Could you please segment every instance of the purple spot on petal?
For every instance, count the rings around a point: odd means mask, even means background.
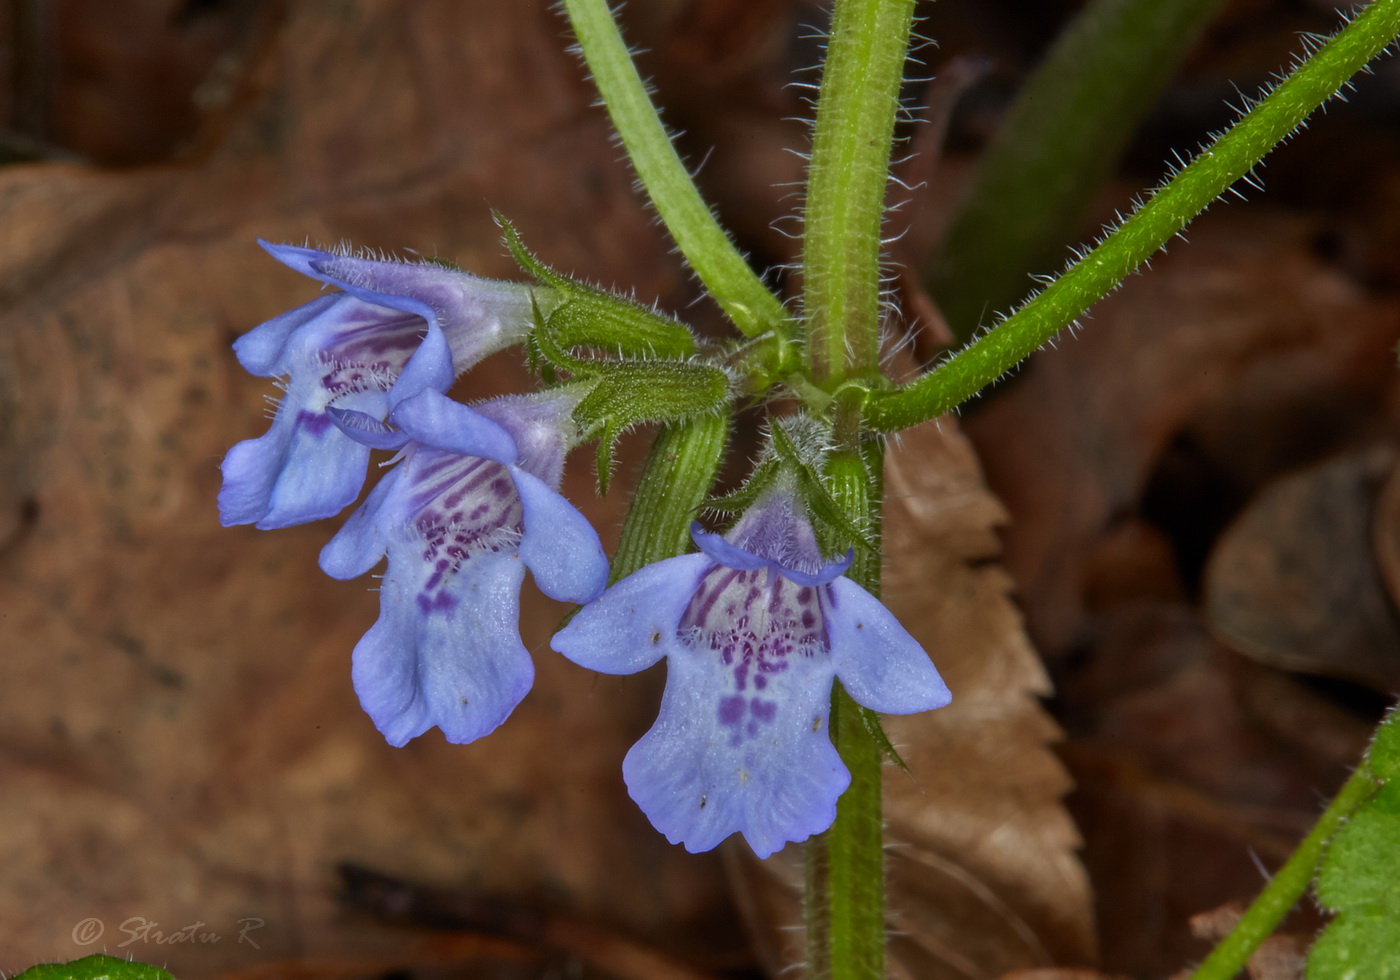
[[[321,412],[314,412],[303,409],[297,412],[294,422],[294,426],[317,438],[321,437],[333,424],[328,414]]]
[[[721,724],[727,727],[733,727],[739,724],[744,717],[745,699],[741,696],[732,696],[721,699],[718,710],[718,719]]]
[[[776,718],[778,706],[776,702],[766,701],[755,697],[750,703],[750,710],[755,720],[764,723],[772,722]]]

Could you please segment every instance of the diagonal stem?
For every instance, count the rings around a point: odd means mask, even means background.
[[[1320,46],[1244,116],[1159,189],[1120,226],[1011,317],[929,373],[897,391],[872,394],[865,408],[866,423],[881,431],[895,431],[930,420],[968,400],[1053,337],[1126,278],[1226,190],[1249,173],[1272,148],[1298,129],[1311,113],[1334,95],[1400,35],[1400,0],[1375,0],[1332,38]]]
[[[787,311],[750,266],[712,214],[676,152],[630,56],[606,0],[562,0],[580,47],[613,123],[642,184],[665,225],[697,275],[738,329],[749,337],[786,329]]]

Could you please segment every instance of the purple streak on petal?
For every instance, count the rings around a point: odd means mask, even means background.
[[[675,640],[677,625],[703,574],[714,565],[704,554],[690,554],[652,564],[619,581],[581,611],[551,641],[552,648],[581,666],[607,674],[629,674],[647,668],[665,655]]]
[[[365,412],[337,408],[333,406],[328,408],[326,416],[319,417],[334,426],[352,440],[373,449],[396,450],[401,448],[410,441],[408,435],[391,427]]]
[[[251,374],[262,377],[274,377],[287,373],[284,356],[289,340],[297,331],[326,314],[340,299],[335,295],[323,295],[306,304],[268,320],[239,337],[232,345],[239,363]]]
[[[666,688],[656,725],[628,753],[622,769],[631,795],[659,831],[691,852],[710,850],[735,831],[742,832],[757,856],[765,858],[791,841],[800,841],[829,827],[835,817],[836,800],[849,784],[849,776],[827,735],[832,669],[825,657],[795,661],[794,668],[772,678],[763,696],[737,694],[732,675],[706,650],[680,648],[678,643],[669,656]]]
[[[430,585],[472,556],[484,550],[513,550],[522,530],[522,507],[507,467],[483,458],[459,455],[416,444],[400,469],[403,474],[394,499],[391,527],[400,528],[415,540],[421,562],[429,568]]]
[[[925,651],[880,602],[857,584],[847,579],[839,579],[827,588],[825,598],[827,627],[831,637],[832,654],[837,675],[854,700],[873,710],[886,713],[907,714],[942,707],[950,702],[951,694]]]
[[[703,577],[678,624],[678,633],[690,646],[710,651],[716,662],[732,673],[734,691],[763,690],[772,676],[789,669],[795,660],[818,658],[827,659],[828,640],[816,589],[797,585],[771,569],[741,571],[719,565]]]
[[[507,465],[515,465],[518,455],[515,442],[501,425],[435,391],[426,391],[397,404],[389,420],[419,442],[454,453],[485,458]]]
[[[437,726],[451,743],[466,743],[486,735],[501,724],[530,689],[534,673],[532,661],[520,641],[518,629],[518,595],[525,568],[511,550],[478,552],[435,586],[427,585],[433,570],[421,561],[415,545],[409,540],[390,546],[390,565],[381,588],[381,617],[354,650],[352,676],[363,707],[391,745],[399,746]],[[430,595],[426,612],[419,600]]]
[[[523,506],[524,535],[519,545],[519,553],[543,593],[557,600],[585,603],[597,598],[607,584],[608,563],[597,534],[584,516],[562,496],[531,474],[517,467],[512,470],[516,488]]]

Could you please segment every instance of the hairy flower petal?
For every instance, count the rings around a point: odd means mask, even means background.
[[[838,674],[859,704],[888,712],[913,712],[948,704],[949,693],[927,655],[873,596],[842,576],[851,561],[822,562],[813,531],[796,497],[780,487],[755,503],[723,539],[694,527],[692,534],[702,553],[660,561],[622,580],[585,608],[552,641],[553,648],[583,666],[613,674],[640,671],[665,656],[669,669],[657,722],[626,756],[623,773],[630,793],[657,829],[692,852],[707,850],[738,831],[760,858],[830,827],[850,776],[827,735],[832,685]]]
[[[562,601],[587,602],[598,597],[605,587],[608,574],[608,562],[596,532],[579,511],[563,497],[532,474],[518,468],[512,471],[516,489],[522,504],[524,532],[518,549],[521,558],[530,570],[537,586],[549,597]]]
[[[765,858],[788,842],[802,840],[827,828],[834,819],[836,801],[851,779],[827,735],[832,673],[830,663],[822,658],[805,658],[770,679],[762,691],[735,692],[732,673],[705,649],[680,648],[669,655],[667,686],[656,724],[629,752],[622,768],[630,795],[671,843],[683,843],[690,852],[709,850],[738,829],[758,856]]]
[[[883,713],[910,714],[942,707],[951,702],[951,693],[924,650],[879,600],[851,580],[842,578],[832,583],[825,598],[826,620],[836,674],[853,699],[864,706]]]
[[[651,564],[616,583],[586,607],[551,640],[552,648],[583,667],[608,674],[631,674],[651,666],[668,653],[675,638],[677,625],[704,573],[713,565],[704,554],[691,554]]]
[[[434,568],[419,561],[410,542],[390,548],[390,568],[381,585],[381,617],[354,650],[352,677],[363,707],[389,743],[399,747],[433,727],[439,727],[449,742],[466,743],[490,733],[506,719],[532,686],[535,668],[518,634],[518,595],[525,567],[511,550],[477,553],[434,587],[428,586]]]
[[[545,593],[582,602],[599,594],[607,579],[607,563],[595,532],[579,512],[546,483],[518,463],[515,440],[503,424],[431,390],[402,402],[389,418],[406,439],[399,461],[321,553],[321,568],[336,578],[350,578],[371,570],[387,552],[389,565],[381,590],[380,618],[356,649],[354,678],[362,703],[386,738],[397,746],[435,726],[452,742],[470,742],[498,726],[530,688],[534,668],[519,639],[519,588],[527,566]],[[561,430],[550,439],[537,439],[537,454],[549,443],[557,459],[544,459],[543,469],[558,476],[567,439]],[[572,426],[571,403],[564,395],[551,394],[556,430]],[[513,400],[538,426],[548,415],[539,405]]]
[[[234,343],[241,364],[255,375],[288,378],[271,428],[262,438],[239,444],[225,461],[219,516],[225,525],[253,523],[261,527],[280,527],[333,516],[355,499],[363,484],[367,455],[356,443],[375,443],[370,429],[362,425],[348,435],[330,416],[331,408],[381,422],[398,404],[426,391],[445,391],[456,376],[487,355],[522,340],[530,328],[537,302],[548,306],[555,300],[526,284],[483,279],[430,263],[407,263],[360,259],[314,249],[261,243],[287,266],[342,289],[265,322]],[[499,454],[516,458],[513,446]]]

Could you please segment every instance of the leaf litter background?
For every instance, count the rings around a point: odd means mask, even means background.
[[[372,583],[331,583],[313,565],[331,525],[268,533],[218,528],[213,502],[222,451],[261,430],[267,384],[240,372],[227,343],[254,324],[316,293],[253,246],[256,236],[438,253],[486,275],[512,276],[487,209],[504,210],[547,262],[711,322],[636,196],[553,13],[543,5],[370,0],[18,3],[1,30],[10,84],[0,94],[8,154],[29,159],[0,172],[0,971],[104,949],[168,964],[181,976],[745,976],[780,963],[793,942],[795,847],[763,866],[736,850],[694,857],[664,844],[625,797],[618,764],[653,716],[661,677],[595,678],[543,650],[561,610],[527,591],[524,625],[539,666],[538,686],[505,728],[477,746],[451,747],[432,736],[392,751],[358,711],[348,680],[348,651],[376,614]],[[1269,164],[1266,197],[1216,209],[1068,339],[965,417],[905,434],[891,455],[887,598],[950,679],[953,707],[890,725],[913,774],[888,773],[896,969],[915,977],[1088,976],[1065,966],[1155,978],[1196,959],[1300,836],[1355,760],[1397,680],[1400,482],[1395,476],[1394,344],[1400,333],[1400,77],[1388,65]],[[632,8],[628,24],[691,155],[728,222],[764,260],[791,258],[769,221],[788,211],[802,132],[786,79],[815,60],[806,3],[667,0]],[[1223,121],[1222,99],[1283,63],[1297,30],[1331,27],[1328,3],[1228,3],[1148,122],[1103,213],[1158,176],[1157,161]],[[941,221],[1007,95],[1074,4],[944,3],[926,9],[933,69],[955,77],[975,55],[994,66],[960,101],[921,213]],[[1318,921],[1305,909],[1253,967],[1268,980],[1296,975],[1297,947]],[[487,394],[520,384],[523,369],[507,354],[471,373],[463,393]],[[127,941],[142,920],[167,934],[196,923],[204,942]],[[620,521],[621,494],[590,509],[607,539]],[[72,930],[87,917],[103,921],[104,937],[81,947]],[[568,481],[578,499],[591,496],[583,458]]]

